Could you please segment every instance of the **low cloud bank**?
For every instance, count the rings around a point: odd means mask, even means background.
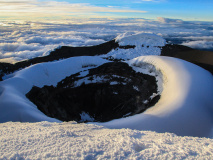
[[[182,43],[182,45],[188,46],[192,48],[202,49],[209,50],[213,50],[213,41],[202,41],[198,40],[200,41],[191,41]]]
[[[157,20],[135,19],[108,19],[106,18],[102,19],[98,18],[88,19],[76,19],[58,22],[42,22],[20,21],[0,21],[0,62],[8,61],[13,62],[45,55],[49,54],[51,50],[63,45],[72,46],[84,46],[97,45],[105,42],[117,37],[117,35],[127,32],[138,32],[151,33],[159,35],[166,39],[170,43],[182,44],[194,48],[213,50],[212,43],[213,45],[213,36],[209,36],[213,34],[213,22],[189,22],[178,19],[173,19],[158,17]]]

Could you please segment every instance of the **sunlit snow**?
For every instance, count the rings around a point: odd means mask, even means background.
[[[0,123],[0,143],[2,144],[0,150],[0,159],[20,159],[24,158],[47,159],[60,158],[64,159],[68,158],[77,159],[146,159],[154,158],[159,159],[182,159],[186,158],[193,159],[211,159],[213,154],[212,145],[212,139],[188,137],[179,137],[175,135],[188,136],[211,137],[211,130],[213,125],[213,121],[212,117],[213,113],[212,101],[213,97],[213,77],[209,72],[191,63],[182,60],[169,57],[164,57],[156,56],[155,52],[141,55],[137,51],[137,56],[130,57],[128,53],[120,54],[121,48],[117,53],[113,51],[114,58],[122,57],[136,71],[150,74],[157,77],[158,83],[158,90],[161,95],[161,97],[157,104],[144,112],[134,116],[118,119],[103,123],[77,124],[74,122],[61,122],[53,118],[48,117],[38,110],[36,106],[26,98],[25,94],[30,91],[33,85],[40,87],[47,85],[55,85],[67,76],[81,71],[82,75],[86,74],[84,66],[91,68],[105,63],[109,61],[101,58],[104,56],[82,57],[76,57],[54,62],[43,63],[34,65],[4,77],[4,81],[0,81]],[[144,40],[145,44],[151,46],[156,47],[155,45],[161,46],[166,43],[161,37],[150,34],[146,34],[150,38]],[[128,36],[118,37],[119,43],[128,44],[127,39],[135,40],[135,44],[137,38]],[[82,118],[93,118],[86,113],[82,113]],[[19,122],[40,122],[38,123],[17,123]],[[154,45],[151,38],[157,39]]]
[[[75,159],[132,159],[159,159],[163,160],[172,159],[176,159],[180,160],[185,159],[212,159],[213,147],[213,139],[191,137],[180,137],[170,133],[159,133],[148,131],[142,131],[127,129],[110,129],[100,126],[89,124],[76,124],[75,122],[59,123],[42,122],[36,123],[30,123],[9,122],[0,124],[0,159]]]
[[[207,71],[195,65],[185,61],[169,57],[149,56],[142,56],[129,61],[130,66],[134,66],[134,70],[135,69],[140,72],[140,68],[144,66],[143,62],[147,63],[152,64],[156,67],[156,70],[161,71],[162,74],[157,75],[162,77],[158,79],[163,79],[163,88],[160,99],[156,105],[147,110],[143,113],[133,116],[122,119],[114,120],[104,123],[99,124],[112,128],[127,128],[143,130],[150,130],[160,132],[170,132],[175,133],[182,136],[186,135],[191,136],[209,136],[211,131],[212,125],[212,119],[213,109],[212,105],[213,93],[213,78],[211,74]],[[157,72],[154,69],[153,72]]]

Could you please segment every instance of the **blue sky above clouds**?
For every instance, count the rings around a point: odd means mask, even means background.
[[[103,17],[112,18],[136,18],[155,19],[158,17],[163,17],[179,19],[195,21],[213,21],[213,0],[193,0],[195,1],[187,0],[123,0],[63,0],[1,0],[0,3],[0,19],[23,19],[27,20],[31,19],[67,19],[75,17],[88,18],[105,18]]]

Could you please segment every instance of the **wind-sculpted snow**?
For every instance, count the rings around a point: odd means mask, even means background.
[[[142,131],[127,129],[108,129],[100,126],[89,124],[76,124],[75,122],[57,123],[44,122],[36,123],[21,123],[17,122],[15,123],[9,122],[7,123],[0,124],[0,159],[76,159],[99,159],[97,160],[106,159],[162,159],[160,160],[175,159],[179,160],[186,159],[212,159],[213,151],[213,139],[190,137],[179,137],[171,133],[159,133],[147,131]]]
[[[161,94],[161,97],[157,104],[141,114],[100,124],[111,128],[128,128],[140,130],[150,130],[160,132],[170,132],[175,133],[182,136],[209,136],[210,132],[211,132],[212,122],[213,106],[212,108],[213,90],[213,78],[211,74],[203,69],[195,65],[185,61],[169,57],[147,56],[142,56],[129,61],[130,65],[135,67],[136,70],[140,72],[144,66],[144,62],[149,64],[153,64],[162,74],[163,84],[163,90]]]

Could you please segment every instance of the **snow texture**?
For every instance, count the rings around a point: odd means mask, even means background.
[[[120,46],[135,45],[137,47],[141,46],[143,45],[147,47],[148,46],[152,46],[157,47],[157,46],[161,47],[165,45],[166,43],[165,39],[164,39],[161,37],[155,34],[141,33],[137,33],[137,34],[133,32],[127,32],[125,33],[120,35],[116,37],[116,42],[118,42]]]
[[[108,129],[101,126],[90,124],[76,124],[75,122],[57,123],[46,122],[34,123],[29,123],[10,122],[6,123],[0,124],[0,159],[76,159],[82,160],[95,159],[160,159],[164,160],[171,159],[175,159],[179,160],[186,159],[212,159],[213,153],[213,139],[191,137],[179,137],[171,133],[159,133],[148,131],[142,131],[127,129]]]

